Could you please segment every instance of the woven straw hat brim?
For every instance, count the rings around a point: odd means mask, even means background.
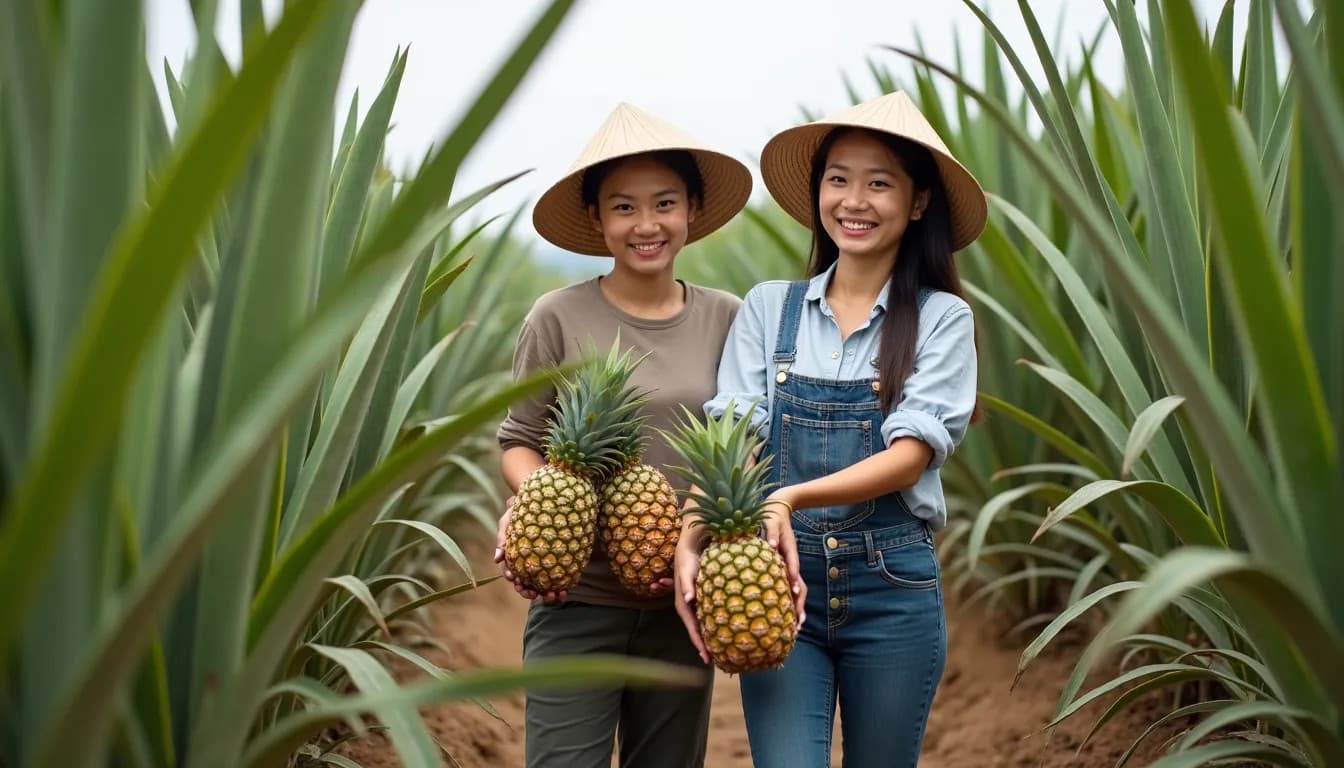
[[[946,194],[951,222],[952,249],[957,252],[972,243],[983,231],[987,217],[987,201],[983,189],[972,173],[954,158],[924,117],[903,92],[896,92],[864,103],[833,116],[782,131],[768,142],[761,154],[761,172],[768,191],[783,209],[806,227],[812,227],[810,176],[813,157],[827,134],[839,127],[864,128],[908,139],[930,150],[936,162]]]
[[[575,253],[602,256],[611,255],[600,233],[595,231],[582,200],[582,180],[584,172],[601,162],[663,150],[685,150],[691,154],[701,174],[703,182],[703,201],[688,229],[687,244],[703,238],[728,222],[747,204],[752,188],[751,170],[738,160],[708,148],[666,123],[628,104],[621,104],[611,115],[570,170],[540,197],[533,211],[533,222],[537,233],[556,246]]]

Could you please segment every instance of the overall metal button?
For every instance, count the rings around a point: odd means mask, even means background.
[[[839,545],[839,541],[834,537],[829,537],[826,541],[826,545],[828,549],[836,549]]]
[[[788,377],[786,372],[781,371],[777,373],[776,380],[777,383],[782,384],[786,382]]]
[[[833,580],[838,578],[839,574],[839,569],[833,566],[829,569],[828,574],[829,578]]]
[[[840,600],[834,597],[829,600],[829,605],[831,609],[838,609],[840,606]]]

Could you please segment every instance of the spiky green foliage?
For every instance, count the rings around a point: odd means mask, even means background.
[[[1077,716],[1101,695],[1122,693],[1099,717],[1098,728],[1151,691],[1167,691],[1175,702],[1205,699],[1160,715],[1164,723],[1194,715],[1208,718],[1171,744],[1173,765],[1203,765],[1205,759],[1261,759],[1278,765],[1344,765],[1343,685],[1334,672],[1344,654],[1344,579],[1338,575],[1344,446],[1344,302],[1344,230],[1337,215],[1344,186],[1344,94],[1339,3],[1266,0],[1226,4],[1203,26],[1187,0],[1105,3],[1108,19],[1072,51],[1064,39],[1049,40],[1029,2],[1015,3],[1031,45],[1014,47],[981,3],[965,2],[983,25],[981,69],[963,67],[964,35],[950,52],[902,51],[917,60],[908,77],[872,60],[870,93],[850,88],[855,101],[900,88],[912,94],[950,148],[991,192],[991,219],[981,240],[956,258],[978,320],[980,400],[988,413],[942,470],[950,518],[938,544],[950,586],[1021,619],[1017,631],[1036,635],[1022,656],[1020,674],[1067,629],[1101,614],[1113,621],[1064,687],[1054,721]],[[783,246],[761,234],[738,251],[756,274],[722,279],[740,292],[758,279],[797,277],[756,252]],[[1086,691],[1082,681],[1111,647],[1133,668]],[[1122,52],[1123,82],[1112,89],[1093,65],[1102,44]],[[806,230],[784,222],[789,243],[805,242]]]
[[[166,72],[176,127],[170,131],[145,62],[144,2],[0,2],[0,584],[0,765],[85,768],[108,765],[219,767],[284,765],[295,748],[328,726],[373,716],[390,725],[391,741],[405,764],[437,765],[441,751],[419,722],[416,705],[524,684],[544,670],[435,679],[402,691],[383,664],[387,654],[431,666],[391,636],[422,606],[447,594],[397,569],[402,554],[427,539],[449,554],[461,554],[430,511],[413,508],[423,482],[445,463],[466,462],[454,449],[499,415],[511,400],[545,386],[542,378],[461,398],[440,423],[403,429],[411,404],[456,324],[438,333],[423,324],[466,265],[453,261],[449,226],[504,182],[451,200],[458,168],[561,23],[570,2],[549,3],[420,170],[395,180],[380,163],[406,55],[395,55],[387,80],[360,122],[354,106],[338,143],[333,134],[334,99],[359,0],[293,0],[268,27],[248,0],[242,14],[245,55],[236,70],[218,52],[215,2],[190,3],[198,31],[196,52],[181,74]],[[577,669],[562,661],[541,677],[589,681],[620,668]],[[384,547],[388,530],[413,532],[412,540]],[[427,355],[409,372],[414,338]]]
[[[698,418],[686,408],[675,432],[664,434],[686,465],[668,468],[693,486],[685,495],[697,503],[687,511],[713,540],[745,535],[755,535],[768,510],[764,502],[768,486],[766,479],[773,456],[765,456],[753,462],[753,454],[761,441],[751,420],[755,405],[739,419],[731,402],[722,416]]]
[[[552,407],[552,417],[544,445],[548,462],[564,470],[592,480],[597,484],[624,466],[632,446],[631,432],[636,436],[634,446],[638,450],[638,433],[648,418],[640,413],[647,400],[647,393],[628,385],[630,378],[642,358],[636,358],[631,349],[622,353],[618,337],[605,357],[591,355],[578,371],[562,379],[558,386],[557,401]]]
[[[978,594],[1002,597],[1002,604],[1058,613],[1023,652],[1021,671],[1068,626],[1094,610],[1109,613],[1109,623],[1083,655],[1062,693],[1053,723],[1075,715],[1102,695],[1123,692],[1101,715],[1097,728],[1152,690],[1203,698],[1204,720],[1173,744],[1165,766],[1256,759],[1282,765],[1344,765],[1344,684],[1337,659],[1344,657],[1344,583],[1337,543],[1344,535],[1344,375],[1337,333],[1344,325],[1343,231],[1335,215],[1344,181],[1344,75],[1337,60],[1341,4],[1318,2],[1310,22],[1294,0],[1252,0],[1240,19],[1228,1],[1209,37],[1189,0],[1145,3],[1105,2],[1110,22],[1083,48],[1080,65],[1063,68],[1028,2],[1017,3],[1044,79],[1033,73],[987,13],[967,0],[985,27],[986,65],[983,86],[916,50],[916,80],[927,114],[995,195],[987,235],[960,259],[978,313],[996,321],[979,323],[983,398],[995,418],[974,433],[944,473],[957,512],[941,544],[961,581],[988,578]],[[1123,53],[1124,86],[1112,92],[1092,71],[1091,51],[1109,33]],[[1117,647],[1133,667],[1087,691],[1083,681]],[[942,76],[956,86],[955,111],[944,109],[933,82]],[[1276,61],[1274,26],[1283,31],[1291,57]],[[1009,104],[1007,72],[1015,74],[1021,101]],[[1029,616],[1024,630],[1047,619]]]

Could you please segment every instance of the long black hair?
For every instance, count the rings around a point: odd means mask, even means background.
[[[915,193],[927,192],[928,200],[921,217],[908,222],[891,272],[887,306],[880,328],[878,362],[879,403],[885,412],[897,403],[905,381],[913,369],[918,335],[918,291],[922,287],[945,291],[965,299],[953,256],[950,215],[943,183],[932,153],[921,145],[886,133],[857,128],[837,128],[825,137],[813,156],[810,181],[813,230],[812,255],[809,267],[809,278],[822,274],[838,260],[839,248],[822,226],[819,195],[829,153],[835,142],[845,134],[858,133],[875,138],[892,153],[912,180]]]

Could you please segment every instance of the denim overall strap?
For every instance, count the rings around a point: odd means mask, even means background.
[[[773,359],[778,371],[785,372],[796,359],[796,343],[805,294],[809,283],[804,280],[790,282],[780,317],[780,322]]]

